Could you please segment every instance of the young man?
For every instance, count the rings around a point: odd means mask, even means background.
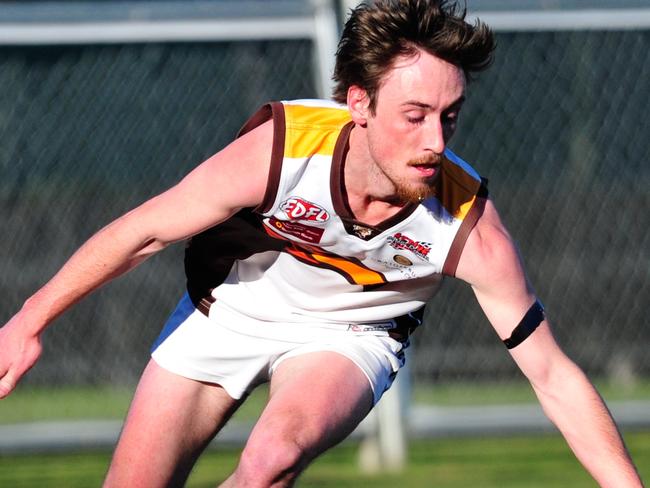
[[[518,254],[477,172],[446,148],[465,98],[467,73],[487,67],[493,50],[493,37],[484,25],[469,26],[455,5],[439,0],[384,0],[356,8],[346,26],[337,56],[335,101],[278,102],[264,107],[246,125],[238,139],[190,173],[179,184],[111,223],[85,243],[50,281],[0,331],[0,395],[5,397],[41,354],[40,335],[50,322],[92,291],[171,243],[192,237],[186,253],[188,291],[162,331],[137,390],[104,485],[110,487],[181,486],[199,454],[256,385],[270,381],[270,399],[248,441],[235,472],[222,486],[290,486],[311,460],[346,437],[377,402],[403,363],[409,334],[419,322],[418,312],[437,288],[442,275],[455,276],[471,285],[485,314],[533,386],[547,414],[554,421],[583,465],[602,486],[635,487],[642,486],[612,419],[592,385],[555,343],[542,308],[526,279]]]

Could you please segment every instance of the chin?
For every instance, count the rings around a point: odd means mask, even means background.
[[[397,188],[397,195],[400,200],[406,203],[418,203],[435,195],[434,185],[422,184],[408,186],[404,185]]]

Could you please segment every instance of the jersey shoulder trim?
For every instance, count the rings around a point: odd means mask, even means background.
[[[351,121],[348,108],[331,101],[314,99],[276,102],[272,102],[263,106],[247,121],[239,132],[237,138],[269,120],[273,120],[274,132],[269,175],[265,195],[262,203],[255,208],[255,212],[262,213],[268,212],[272,207],[279,187],[283,162],[285,158],[305,158],[317,154],[331,156],[334,152],[339,132],[343,126]]]
[[[446,148],[445,157],[441,169],[441,177],[439,181],[438,196],[443,207],[456,218],[462,221],[453,241],[443,266],[442,273],[448,276],[454,276],[465,244],[469,235],[483,212],[486,200],[488,196],[487,180],[483,178],[467,163],[450,150]]]
[[[442,274],[454,277],[465,244],[470,234],[480,217],[483,213],[488,196],[487,184],[487,180],[482,180],[478,191],[473,199],[465,217],[462,222],[455,236],[447,256],[443,265]]]
[[[310,157],[315,154],[326,156],[332,156],[334,152],[339,133],[342,127],[351,120],[347,107],[323,100],[302,100],[304,101],[283,102],[286,125],[285,146],[284,156],[288,158],[301,158]]]
[[[263,106],[254,114],[249,119],[240,130],[237,136],[237,138],[261,125],[272,118],[274,128],[272,145],[270,158],[271,158],[266,190],[263,200],[255,209],[256,212],[262,213],[270,209],[274,201],[279,186],[283,159],[284,160],[286,123],[284,110],[281,102],[272,102]]]

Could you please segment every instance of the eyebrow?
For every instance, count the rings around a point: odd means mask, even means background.
[[[412,105],[420,108],[427,109],[432,109],[433,107],[429,104],[416,100],[409,100],[402,103],[401,106]],[[463,94],[449,105],[445,110],[447,110],[455,106],[463,103],[466,99],[465,95]]]

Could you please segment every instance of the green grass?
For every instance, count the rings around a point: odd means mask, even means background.
[[[596,485],[580,466],[558,435],[488,438],[455,438],[413,442],[410,446],[408,467],[401,473],[369,475],[360,472],[357,463],[358,447],[352,443],[345,443],[327,453],[315,462],[301,478],[297,486],[330,488],[361,487],[383,488],[394,487],[414,488],[435,486],[439,488],[473,487],[490,488],[548,488],[568,488],[595,487]],[[100,486],[110,455],[106,453],[86,453],[80,454],[28,456],[0,456],[0,486],[13,488],[50,487],[81,488]],[[187,484],[188,488],[213,488],[218,481],[224,479],[236,465],[238,450],[210,450],[200,459]],[[645,480],[650,479],[650,432],[628,432],[625,436],[629,448]]]
[[[413,393],[413,399],[415,403],[445,406],[513,404],[538,402],[529,383],[522,379],[522,381],[483,383],[460,382],[435,384],[427,386],[415,386]],[[607,402],[630,400],[645,400],[650,401],[650,379],[643,379],[629,385],[601,380],[596,380],[595,385]]]
[[[134,388],[98,387],[66,387],[64,388],[20,388],[5,399],[0,401],[0,425],[17,423],[56,420],[111,419],[124,419],[134,392]],[[235,418],[246,419],[256,419],[266,399],[268,389],[266,387],[259,387],[237,412]]]
[[[133,394],[133,388],[90,387],[40,388],[19,387],[12,395],[0,402],[0,424],[49,420],[94,419],[123,419]],[[517,382],[483,383],[460,383],[438,384],[430,386],[418,385],[414,388],[413,397],[415,403],[446,406],[459,405],[487,405],[537,402],[532,390],[525,381]],[[650,400],[650,380],[642,380],[631,386],[625,387],[621,385],[604,382],[596,382],[599,390],[607,401],[634,400]],[[268,389],[260,386],[236,413],[236,418],[252,420],[257,417],[265,401]]]
[[[30,388],[19,388],[0,403],[0,424],[7,424],[48,420],[69,420],[95,418],[119,419],[124,418],[134,390],[127,388],[103,387]]]

